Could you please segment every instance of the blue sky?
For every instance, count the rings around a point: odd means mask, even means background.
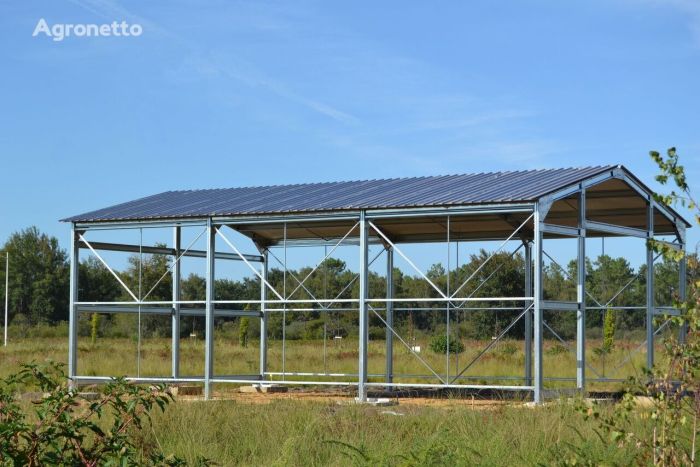
[[[242,2],[185,0],[141,2],[102,0],[42,1],[0,2],[0,159],[0,241],[18,229],[35,224],[67,245],[68,229],[58,218],[166,190],[622,163],[651,185],[654,172],[647,151],[677,145],[693,183],[700,173],[700,0],[644,0],[492,2]],[[139,23],[144,29],[140,37],[69,37],[59,42],[32,33],[41,17],[49,23]],[[700,234],[691,230],[690,242],[700,241]]]

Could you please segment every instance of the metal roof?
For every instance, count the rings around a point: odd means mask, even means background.
[[[371,209],[420,207],[434,207],[534,201],[547,194],[616,167],[610,166],[515,171],[354,181],[197,190],[169,191],[63,219],[64,222],[87,222],[198,218],[220,216],[326,212]]]

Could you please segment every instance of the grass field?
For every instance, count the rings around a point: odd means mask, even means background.
[[[568,403],[556,403],[543,407],[531,408],[519,403],[503,405],[474,406],[455,400],[445,400],[438,405],[401,403],[397,406],[385,408],[353,405],[349,396],[344,404],[337,399],[306,401],[291,394],[287,399],[249,402],[244,399],[209,401],[180,401],[154,417],[152,427],[137,434],[144,447],[160,445],[165,452],[177,454],[193,462],[200,454],[225,465],[391,465],[519,465],[548,464],[563,461],[566,442],[583,446],[592,457],[623,465],[630,462],[635,453],[600,441]],[[126,339],[99,339],[95,345],[83,338],[80,343],[80,373],[86,375],[136,375],[136,342]],[[65,338],[16,339],[0,351],[0,374],[6,375],[18,369],[22,362],[51,360],[66,361],[67,343]],[[521,342],[506,341],[494,347],[469,373],[500,376],[521,374],[524,359]],[[258,372],[258,350],[254,342],[246,349],[221,337],[216,343],[216,374],[253,373]],[[292,341],[286,349],[286,371],[324,371],[323,342]],[[140,371],[142,375],[168,375],[170,370],[170,344],[168,339],[147,339],[142,342]],[[329,372],[355,372],[357,365],[356,342],[348,339],[343,342],[327,344],[324,369]],[[555,342],[547,341],[545,347],[546,376],[574,376],[575,363],[571,354]],[[182,341],[182,374],[199,375],[203,369],[203,341],[186,339]],[[404,348],[396,347],[395,368],[398,373],[428,374],[419,361]],[[381,373],[384,368],[384,342],[372,341],[370,345],[370,373]],[[616,352],[606,356],[608,368],[627,357],[637,343],[618,344]],[[281,371],[281,344],[273,341],[269,354],[271,371]],[[440,373],[446,368],[445,356],[423,351],[421,356]],[[462,366],[488,342],[474,342],[459,357]],[[589,341],[593,368],[603,363],[593,350],[598,343]],[[643,351],[632,358],[627,370],[642,364],[644,356]],[[216,391],[233,391],[235,387],[218,385]],[[549,381],[549,385],[563,386],[562,382]]]
[[[139,359],[138,343],[132,339],[99,338],[94,345],[86,337],[79,340],[78,373],[85,376],[169,376],[171,372],[171,341],[166,338],[142,339]],[[349,338],[338,341],[328,341],[324,347],[323,341],[286,341],[284,368],[286,372],[345,373],[356,374],[358,362],[357,340]],[[521,378],[524,373],[524,346],[522,341],[505,340],[494,345],[465,372],[460,382],[467,384],[485,384],[494,383],[512,385],[523,384]],[[588,377],[624,378],[638,373],[645,361],[644,348],[636,351],[641,343],[636,341],[619,341],[612,352],[603,356],[595,350],[601,346],[599,340],[587,340]],[[8,348],[0,350],[3,362],[0,366],[0,376],[9,373],[20,363],[34,360],[41,361],[48,359],[66,362],[68,350],[66,337],[13,339]],[[259,373],[259,353],[257,341],[252,341],[248,347],[241,347],[237,341],[218,336],[215,341],[214,370],[216,375],[250,375]],[[565,344],[552,340],[544,340],[544,378],[574,378],[576,365],[572,342]],[[395,341],[394,372],[396,381],[402,383],[434,383],[438,381],[428,368],[401,343]],[[204,343],[202,339],[181,339],[180,375],[185,376],[202,376],[204,369]],[[385,370],[385,341],[370,341],[368,357],[370,380],[383,382]],[[489,341],[465,341],[465,352],[450,358],[449,376],[453,377],[475,358],[488,345]],[[421,348],[420,358],[444,379],[447,371],[446,355],[429,351],[427,339],[416,342]],[[268,372],[282,372],[282,345],[280,341],[270,341],[268,355]],[[546,380],[546,386],[551,388],[572,387],[572,381]],[[594,389],[618,389],[619,384],[593,384]],[[299,377],[287,376],[289,380],[298,379],[331,380],[325,377]],[[351,377],[333,379],[350,381],[357,380]],[[269,379],[281,379],[279,375]]]

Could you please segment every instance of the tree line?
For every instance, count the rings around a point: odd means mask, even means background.
[[[66,322],[68,318],[69,269],[67,252],[59,246],[57,239],[31,227],[11,235],[3,247],[10,255],[9,297],[10,323],[28,326]],[[586,260],[588,304],[587,327],[602,330],[605,314],[614,313],[615,328],[623,330],[642,329],[645,321],[645,310],[606,311],[611,307],[643,306],[646,301],[646,265],[635,268],[624,258],[602,255]],[[525,297],[524,255],[500,252],[482,266],[491,253],[481,250],[448,274],[452,292],[469,277],[474,276],[459,292],[459,297]],[[355,274],[341,259],[328,258],[314,273],[311,266],[285,272],[277,268],[270,269],[268,280],[277,290],[297,290],[291,299],[346,299],[359,297],[359,285]],[[305,304],[290,304],[286,313],[272,312],[269,320],[270,338],[281,338],[284,319],[286,339],[319,338],[324,334],[345,336],[357,333],[358,313],[342,310],[355,305],[337,302],[327,310]],[[454,309],[460,303],[454,303],[449,312],[451,332],[460,337],[484,339],[499,334],[522,310],[522,301],[495,302],[465,302],[464,307],[480,309],[466,311]],[[172,299],[172,277],[168,272],[172,258],[162,255],[130,255],[126,266],[119,274],[129,288],[154,301]],[[133,300],[98,259],[90,256],[79,264],[78,296],[80,301],[128,301]],[[416,302],[395,303],[394,324],[405,335],[445,331],[448,311],[444,302]],[[552,263],[545,265],[543,281],[545,299],[576,301],[576,261],[571,261],[562,268]],[[215,283],[215,300],[259,300],[261,282],[252,276],[239,280],[217,279]],[[397,268],[393,275],[394,296],[398,298],[424,297],[439,298],[438,292],[420,276],[407,274]],[[667,306],[677,292],[678,268],[676,263],[664,260],[655,265],[655,302]],[[91,324],[99,334],[129,336],[134,330],[134,315],[107,315]],[[544,320],[564,338],[575,336],[575,313],[564,311],[546,311]],[[205,280],[201,275],[191,274],[181,280],[181,300],[205,300]],[[143,314],[141,321],[141,334],[147,336],[170,335],[170,317]],[[372,303],[376,311],[370,311],[370,338],[383,338],[386,329],[377,314],[384,317],[384,303]],[[387,281],[384,276],[372,271],[368,275],[369,297],[385,298]],[[443,265],[436,262],[425,275],[442,290],[447,290],[448,276]],[[197,317],[182,317],[181,328],[183,335],[203,334],[204,319]],[[238,325],[239,319],[217,318],[215,326],[224,328]],[[509,331],[514,336],[523,336],[523,319]],[[251,334],[256,336],[258,320],[250,320]],[[258,304],[234,306],[240,309],[258,309]],[[81,329],[89,329],[89,316],[84,316]],[[614,298],[610,305],[599,311],[592,308],[605,305]],[[302,288],[298,281],[309,275]],[[689,265],[697,264],[696,257],[691,257]],[[4,268],[0,273],[0,283],[4,282]],[[619,289],[629,283],[624,291],[615,296]],[[268,299],[277,298],[268,291]]]

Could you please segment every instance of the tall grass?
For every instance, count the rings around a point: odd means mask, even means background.
[[[393,407],[389,410],[375,407],[277,400],[265,405],[225,401],[180,403],[154,418],[153,432],[143,436],[157,440],[166,452],[172,452],[192,461],[202,454],[225,465],[349,465],[353,459],[362,465],[534,465],[539,463],[548,464],[562,461],[565,442],[573,443],[588,451],[592,459],[606,460],[609,465],[629,465],[636,453],[601,441],[570,407],[564,403],[542,408],[506,407],[493,410],[473,410],[457,407]],[[401,463],[408,458],[412,463]]]
[[[201,455],[225,465],[381,465],[527,465],[556,463],[564,459],[566,442],[574,444],[589,452],[589,457],[611,464],[630,464],[636,453],[602,441],[566,402],[534,408],[518,405],[471,409],[469,405],[449,400],[439,405],[401,404],[395,407],[381,408],[353,405],[350,397],[344,405],[334,401],[312,402],[297,399],[291,398],[262,404],[247,402],[243,399],[202,402],[183,401],[173,405],[164,414],[154,413],[153,426],[135,434],[144,446],[161,445],[164,452],[174,453],[193,462]],[[93,346],[87,338],[80,341],[80,374],[112,375],[136,374],[136,344],[135,340],[99,338]],[[8,347],[0,349],[0,376],[17,371],[20,362],[67,359],[67,343],[65,338],[14,339]],[[258,371],[258,350],[254,342],[247,348],[219,337],[216,343],[216,374],[254,373]],[[470,371],[493,375],[522,374],[523,361],[522,342],[506,341],[497,345]],[[153,338],[142,341],[140,370],[142,375],[168,375],[170,371],[170,344],[168,339]],[[323,343],[316,341],[294,341],[287,350],[288,372],[300,369],[323,370]],[[357,367],[356,341],[348,340],[326,346],[326,370],[354,372]],[[569,352],[552,340],[545,343],[545,374],[573,374],[574,361]],[[202,373],[204,352],[202,340],[182,339],[182,375]],[[397,346],[394,365],[397,372],[426,372],[414,356]],[[372,341],[369,348],[370,372],[384,372],[384,342]],[[273,340],[270,351],[270,368],[273,372],[281,367],[281,343]],[[459,357],[462,365],[488,342],[477,342],[468,344],[466,352]],[[437,369],[444,370],[444,356],[426,352],[421,355]],[[620,344],[609,360],[626,358],[629,348]],[[641,365],[642,354],[633,359],[632,365]],[[643,420],[634,421],[640,430],[644,429]],[[592,350],[599,343],[589,341]]]

